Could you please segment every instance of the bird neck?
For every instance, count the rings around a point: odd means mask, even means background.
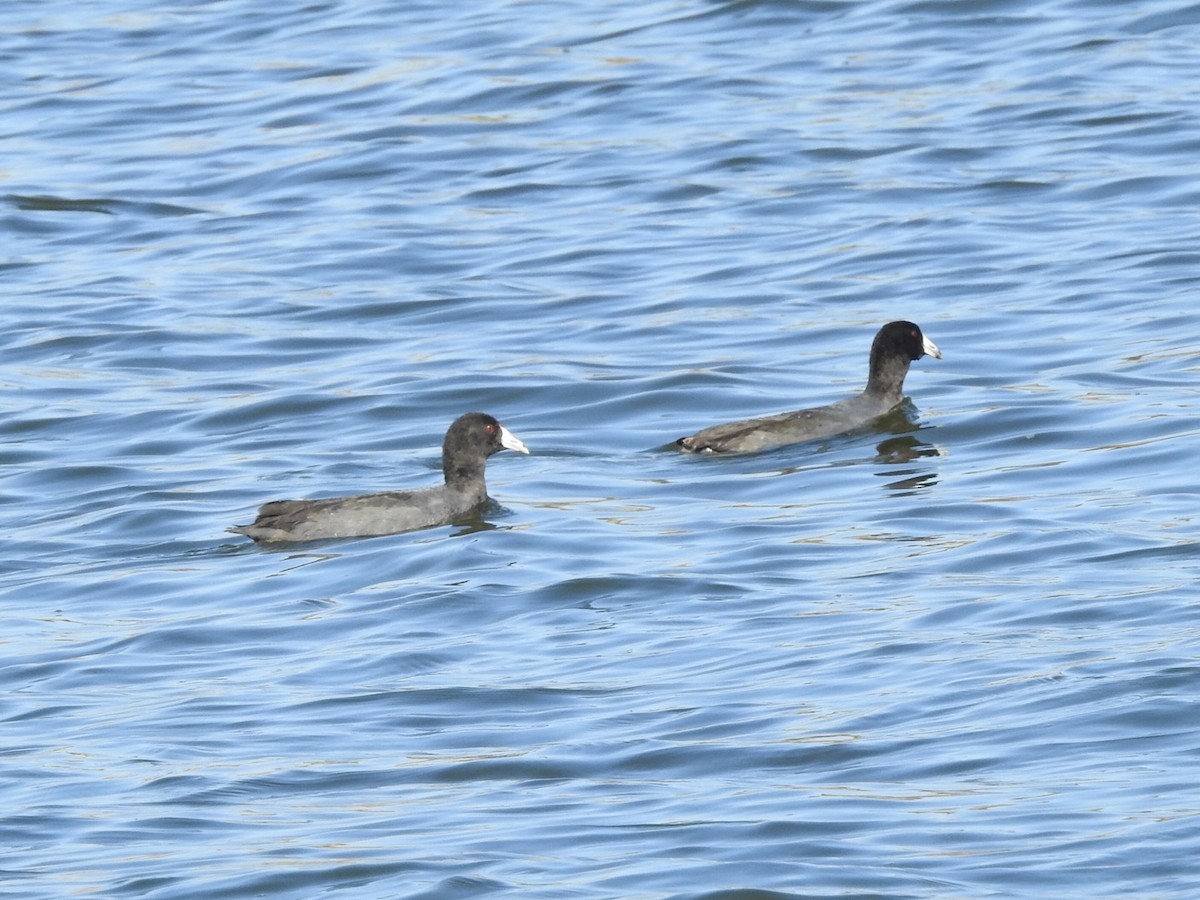
[[[482,485],[485,468],[483,462],[476,463],[462,462],[455,464],[443,460],[443,471],[445,483],[452,488],[459,488],[476,480]]]
[[[910,361],[902,357],[888,356],[877,358],[873,354],[871,362],[869,380],[863,393],[897,403],[902,399],[904,381],[910,366]]]

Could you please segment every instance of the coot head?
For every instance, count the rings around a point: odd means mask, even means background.
[[[927,337],[915,323],[901,320],[888,323],[877,332],[871,348],[868,382],[865,393],[869,395],[882,398],[889,403],[899,402],[903,392],[903,384],[911,362],[928,355],[940,359],[942,355],[938,347]]]
[[[891,322],[881,328],[874,339],[871,352],[872,364],[877,357],[888,356],[900,356],[911,361],[920,360],[925,354],[941,360],[942,353],[933,341],[924,335],[919,326],[912,322],[900,320]]]
[[[530,453],[526,445],[491,415],[478,412],[471,412],[458,417],[447,430],[443,444],[443,469],[448,482],[462,477],[473,470],[481,470],[485,459],[500,450],[507,449],[526,454]]]

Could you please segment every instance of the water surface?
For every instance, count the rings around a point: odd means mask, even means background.
[[[459,5],[370,2],[69,5],[52,0],[0,9],[3,334],[3,649],[0,766],[5,897],[350,897],[1193,896],[1200,885],[1196,494],[1198,120],[1191,83],[1200,60],[1200,13],[1182,4],[855,2],[560,3],[475,0]],[[331,495],[433,483],[444,427],[469,408],[493,412],[533,450],[490,460],[491,507],[479,523],[375,539],[265,550],[223,531],[270,498]],[[893,317],[917,320],[946,355],[914,364],[906,406],[871,431],[753,456],[697,459],[661,448],[704,424],[835,400],[861,387],[873,331]]]

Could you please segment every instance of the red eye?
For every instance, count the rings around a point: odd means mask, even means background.
[[[486,432],[490,434],[495,434],[495,426],[492,424],[487,424],[485,427]]]

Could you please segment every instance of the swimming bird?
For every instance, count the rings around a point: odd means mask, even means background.
[[[488,499],[484,475],[486,458],[503,449],[529,454],[528,448],[491,415],[472,411],[457,418],[445,433],[442,453],[444,485],[414,490],[392,491],[314,500],[279,500],[266,503],[260,508],[254,524],[231,527],[229,531],[247,536],[258,542],[306,541],[391,534],[455,522],[482,508]]]
[[[911,362],[928,355],[940,359],[943,353],[912,321],[893,321],[883,326],[875,336],[870,353],[868,383],[861,393],[829,405],[710,426],[674,442],[683,450],[700,453],[741,453],[761,451],[846,432],[879,417],[893,408],[903,399],[903,384]]]

